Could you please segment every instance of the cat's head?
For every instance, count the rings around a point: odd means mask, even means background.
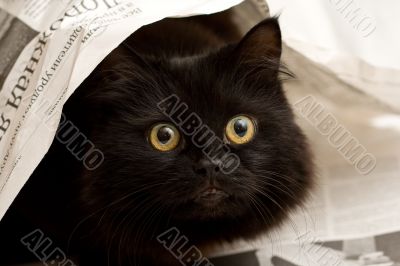
[[[294,121],[293,114],[282,89],[279,75],[281,71],[281,36],[277,19],[268,19],[258,24],[239,42],[205,54],[181,58],[154,58],[131,51],[101,74],[103,78],[90,97],[92,104],[99,114],[90,134],[90,138],[105,155],[105,160],[97,170],[85,172],[84,200],[95,209],[110,205],[107,215],[113,216],[115,226],[151,228],[157,224],[192,228],[205,235],[231,233],[236,232],[243,237],[252,236],[279,223],[291,209],[303,202],[312,183],[312,166],[310,153],[304,136]],[[222,146],[220,155],[211,159],[209,153]],[[193,128],[202,128],[203,134],[198,134],[195,141]]]

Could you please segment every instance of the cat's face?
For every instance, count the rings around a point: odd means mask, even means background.
[[[269,20],[257,26],[237,45],[231,45],[213,53],[198,57],[158,60],[136,55],[114,67],[118,74],[102,83],[102,94],[94,99],[103,105],[104,123],[95,128],[92,138],[98,148],[104,152],[105,160],[101,166],[87,176],[88,184],[84,192],[93,204],[104,205],[115,203],[110,211],[118,220],[119,214],[126,219],[120,223],[152,223],[151,215],[165,223],[218,224],[222,227],[240,223],[259,226],[267,229],[274,225],[293,207],[302,202],[311,183],[311,159],[304,136],[294,122],[292,113],[283,93],[278,77],[278,68],[281,49],[279,26],[275,20]],[[210,130],[211,134],[223,141],[239,161],[237,168],[230,172],[224,171],[218,161],[211,162],[199,145],[176,122],[176,118],[162,112],[159,103],[172,95],[181,103],[187,104],[188,110],[179,117],[183,120],[190,113],[195,113]]]

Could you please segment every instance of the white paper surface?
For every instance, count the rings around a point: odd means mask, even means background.
[[[400,110],[400,34],[398,28],[400,24],[400,1],[394,0],[379,1],[371,0],[308,0],[304,1],[290,0],[268,0],[269,7],[272,15],[280,14],[280,22],[285,42],[290,46],[324,67],[332,71],[340,78],[359,89]]]

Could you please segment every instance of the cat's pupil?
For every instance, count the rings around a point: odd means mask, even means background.
[[[157,137],[160,143],[164,144],[168,143],[169,140],[173,137],[174,133],[172,129],[166,126],[164,126],[160,128],[157,133]]]
[[[238,119],[234,124],[234,130],[237,135],[241,137],[245,136],[246,133],[248,128],[247,121],[246,121],[242,119]]]

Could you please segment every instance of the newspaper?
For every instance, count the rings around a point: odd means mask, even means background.
[[[300,52],[313,61],[319,63],[323,68],[328,69],[334,73],[341,79],[362,91],[375,97],[395,109],[400,110],[400,59],[398,48],[400,44],[400,35],[396,34],[400,20],[391,10],[400,10],[400,2],[396,0],[388,0],[383,4],[373,0],[331,0],[327,1],[314,0],[304,1],[282,0],[268,0],[271,12],[280,14],[280,22],[284,32],[284,40],[291,47]]]
[[[61,108],[71,94],[105,56],[133,32],[142,26],[170,16],[176,17],[211,13],[223,10],[240,3],[240,0],[226,0],[150,1],[94,0],[72,1],[62,0],[0,1],[0,40],[0,50],[9,56],[0,59],[0,218],[2,217],[52,143],[61,115]],[[347,84],[297,52],[286,47],[283,60],[297,76],[297,81],[284,85],[299,121],[309,138],[315,152],[318,168],[317,187],[307,205],[293,212],[284,226],[252,243],[238,242],[234,247],[230,246],[230,253],[256,248],[264,248],[274,242],[285,243],[297,242],[303,238],[311,238],[316,242],[359,238],[400,231],[400,178],[400,126],[396,128],[393,123],[385,123],[396,118],[396,114],[367,97],[354,91],[354,85]],[[310,121],[299,106],[302,100],[311,95],[314,102],[324,107],[326,113],[331,113],[338,123],[346,127],[355,139],[365,147],[364,158],[369,158],[371,169],[367,174],[357,163],[352,163],[340,151],[329,144],[329,137],[321,133],[319,123]],[[250,20],[254,24],[263,18],[261,11],[257,16],[252,13],[240,18]],[[255,0],[249,2],[265,9],[265,1]],[[328,88],[324,93],[320,88]]]
[[[317,168],[317,186],[307,206],[292,215],[292,219],[303,230],[296,235],[301,235],[312,231],[314,236],[321,241],[361,238],[381,234],[392,233],[400,230],[400,129],[397,121],[399,115],[389,107],[382,104],[365,94],[361,93],[335,75],[325,70],[305,57],[289,49],[291,54],[286,56],[286,61],[297,76],[297,81],[285,85],[297,119],[311,141],[315,156]],[[344,145],[338,146],[334,145],[335,129],[325,133],[322,126],[324,119],[329,115],[335,119],[336,128],[342,127],[353,137],[346,137],[355,141],[354,152],[359,147],[360,157],[367,154],[371,155],[374,159],[367,171],[362,171],[356,161],[351,160],[351,150],[346,150]],[[320,113],[314,119],[302,110],[302,102],[312,96],[312,102],[320,106]],[[302,67],[307,62],[307,71]],[[365,153],[360,153],[363,148]]]

